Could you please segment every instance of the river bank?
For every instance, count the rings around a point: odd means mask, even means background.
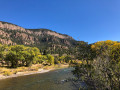
[[[11,78],[0,80],[0,90],[75,90],[77,89],[73,86],[72,82],[68,81],[69,82],[64,82],[64,80],[66,80],[70,78],[74,77],[72,73],[70,72],[74,69],[71,67],[67,67],[69,68],[65,68],[54,70],[52,70],[46,73],[34,74],[21,76],[17,77]]]
[[[57,65],[51,66],[46,66],[34,65],[31,67],[24,67],[13,69],[1,68],[4,70],[2,71],[0,67],[0,71],[3,72],[5,73],[0,73],[0,80],[8,78],[10,78],[22,76],[34,74],[43,73],[49,72],[49,71],[58,69],[70,67],[69,66],[68,64],[61,64]]]

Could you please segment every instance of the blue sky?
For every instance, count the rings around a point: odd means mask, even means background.
[[[82,40],[91,43],[98,41],[105,40],[111,40],[120,41],[120,0],[0,0],[0,21],[4,21],[13,23],[21,26],[25,28],[46,28],[63,34],[67,34],[73,37],[73,38],[77,40]]]

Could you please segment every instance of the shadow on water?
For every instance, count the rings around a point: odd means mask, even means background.
[[[73,71],[73,68],[64,68],[66,69],[61,69],[48,72],[47,73],[37,74],[25,76],[16,77],[2,80],[0,82],[0,90],[76,90],[76,89],[71,82],[63,82],[68,78],[72,78],[73,76],[71,72],[72,69]]]

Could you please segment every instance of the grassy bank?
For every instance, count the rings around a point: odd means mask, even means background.
[[[42,73],[49,72],[51,70],[65,68],[70,66],[67,64],[57,64],[50,66],[44,66],[40,64],[35,64],[37,65],[33,65],[30,67],[19,67],[14,69],[10,68],[0,67],[0,79],[2,79],[14,77],[28,75],[38,73]]]

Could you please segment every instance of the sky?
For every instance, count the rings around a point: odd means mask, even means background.
[[[120,0],[0,0],[0,21],[10,22],[11,23],[16,24],[25,28],[46,28],[55,31],[59,33],[66,34],[71,36],[76,40],[85,41],[89,43],[93,43],[99,41],[109,40],[120,41]]]

